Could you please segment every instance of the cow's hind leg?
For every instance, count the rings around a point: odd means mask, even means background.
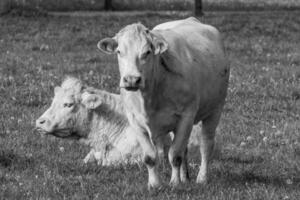
[[[179,123],[177,129],[176,129],[174,138],[168,154],[170,165],[171,163],[172,171],[170,185],[175,186],[177,186],[180,182],[180,171],[185,172],[187,169],[186,163],[182,163],[185,162],[186,155],[185,157],[185,151],[187,147],[188,140],[192,129],[193,123],[193,118],[188,117],[184,117]],[[182,174],[183,181],[185,181],[187,177],[186,175]]]
[[[196,182],[199,183],[206,183],[207,181],[208,167],[209,161],[212,155],[214,149],[214,145],[215,131],[217,126],[219,122],[221,112],[217,112],[203,120],[202,123],[202,128],[200,140],[201,163],[200,169],[197,178]]]

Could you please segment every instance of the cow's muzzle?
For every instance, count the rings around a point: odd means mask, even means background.
[[[127,90],[131,91],[135,91],[139,89],[141,85],[142,79],[140,76],[125,76],[123,79],[123,87]]]
[[[47,119],[43,118],[40,118],[36,120],[36,128],[39,129],[43,129],[47,126],[49,126],[49,123]]]
[[[51,124],[49,120],[44,118],[38,118],[40,119],[36,120],[36,125],[35,130],[36,130],[41,134],[46,135],[50,135],[61,138],[78,138],[77,134],[70,128],[66,127],[67,128],[59,128],[57,125]]]
[[[45,118],[42,117],[36,120],[36,122],[35,129],[39,132],[45,134],[50,133],[48,132],[52,132],[51,124],[49,120]]]

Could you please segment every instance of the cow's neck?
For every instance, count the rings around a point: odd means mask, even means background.
[[[151,68],[153,70],[146,76],[150,77],[146,83],[147,87],[141,91],[142,96],[143,96],[145,101],[145,105],[151,106],[153,108],[157,106],[156,103],[159,99],[162,99],[165,92],[168,88],[164,87],[168,84],[163,84],[168,80],[169,76],[178,76],[177,72],[173,69],[169,67],[170,65],[169,60],[164,57],[160,55],[155,58],[155,59]]]
[[[122,104],[120,100],[115,98],[115,96],[111,96],[107,93],[104,99],[104,103],[97,109],[92,111],[91,115],[91,120],[90,129],[87,140],[90,146],[92,146],[96,149],[100,147],[111,143],[112,144],[117,142],[125,131],[128,126],[128,121],[124,113],[124,109]]]
[[[169,90],[168,85],[166,82],[170,82],[170,78],[174,79],[174,76],[180,77],[179,69],[177,69],[171,65],[174,64],[171,59],[168,59],[169,54],[167,57],[163,57],[157,56],[153,62],[153,66],[149,66],[150,72],[149,70],[145,76],[149,78],[145,80],[145,88],[139,90],[134,92],[121,89],[121,95],[123,96],[124,102],[126,105],[127,112],[126,112],[128,120],[130,121],[130,124],[139,129],[149,132],[151,138],[152,136],[151,128],[155,125],[151,119],[156,115],[160,113],[161,109],[165,109],[165,105],[166,105],[170,102],[168,98],[173,98],[164,95],[168,94],[167,90]],[[169,68],[170,65],[173,68]],[[176,60],[173,62],[177,62]],[[163,104],[160,103],[163,102]]]
[[[126,89],[121,89],[121,94],[126,105],[127,113],[127,117],[130,122],[130,124],[138,128],[147,129],[146,131],[149,132],[149,119],[150,119],[152,114],[155,114],[156,108],[158,105],[159,100],[163,94],[164,88],[159,87],[163,84],[166,72],[166,69],[162,68],[160,65],[162,61],[158,55],[154,61],[152,66],[150,67],[151,71],[148,71],[147,77],[151,77],[150,79],[146,79],[145,88],[139,90],[134,92],[125,90]]]

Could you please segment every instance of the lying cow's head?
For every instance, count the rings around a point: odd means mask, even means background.
[[[68,78],[63,82],[61,87],[55,87],[54,91],[55,95],[52,102],[50,107],[44,112],[40,118],[36,120],[36,127],[40,132],[53,135],[59,137],[67,138],[72,137],[78,138],[82,137],[86,137],[87,132],[86,130],[90,123],[89,119],[90,111],[97,108],[101,103],[101,98],[97,95],[91,93],[86,90],[78,79],[72,78]]]
[[[134,91],[145,87],[145,82],[150,80],[146,80],[147,73],[151,73],[151,70],[156,70],[152,68],[153,63],[158,56],[167,50],[168,46],[166,42],[162,37],[155,33],[150,31],[144,26],[141,23],[129,25],[124,28],[113,38],[106,38],[100,41],[97,46],[101,50],[107,53],[112,54],[116,53],[118,57],[119,69],[121,78],[120,83],[120,87],[125,89]]]

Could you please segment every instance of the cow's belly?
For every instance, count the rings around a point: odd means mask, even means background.
[[[164,110],[157,111],[152,115],[149,116],[149,126],[152,131],[157,132],[160,134],[165,133],[165,134],[171,131],[174,131],[179,120],[180,119],[180,115],[176,114],[174,111],[166,109],[162,109]]]
[[[146,112],[148,115],[150,129],[159,132],[164,132],[166,133],[175,130],[181,118],[187,116],[191,116],[191,120],[196,124],[210,115],[222,109],[226,95],[227,87],[227,82],[226,78],[221,79],[217,77],[213,78],[205,83],[195,83],[189,86],[182,83],[184,82],[177,82],[178,84],[174,83],[177,81],[172,82],[174,87],[166,89],[169,92],[161,92],[155,97],[159,100],[160,104],[155,110],[152,105],[146,108]],[[202,87],[192,87],[196,85],[202,85]],[[165,94],[160,100],[160,94]],[[178,95],[171,95],[176,94]]]
[[[227,94],[228,80],[227,78],[223,78],[215,81],[211,84],[211,87],[203,88],[202,89],[199,93],[198,109],[195,118],[194,122],[195,124],[209,116],[215,113],[220,111],[223,107],[225,100]]]

